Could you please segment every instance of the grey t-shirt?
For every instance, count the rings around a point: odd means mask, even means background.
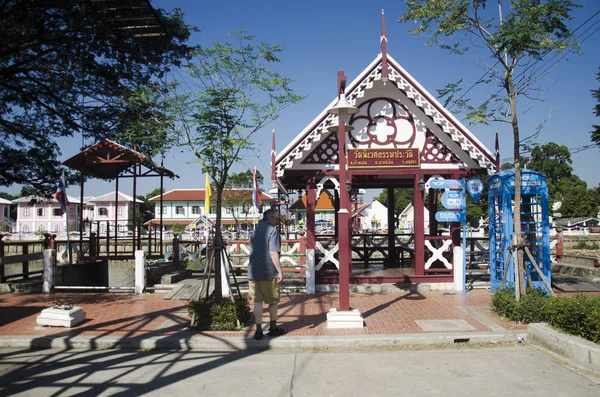
[[[270,256],[270,252],[276,252],[280,253],[281,241],[279,231],[267,221],[262,221],[255,231],[251,239],[252,247],[248,271],[248,280],[268,280],[273,278],[277,275],[277,271]]]

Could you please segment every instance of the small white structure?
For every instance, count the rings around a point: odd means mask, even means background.
[[[375,200],[360,211],[358,215],[359,221],[359,227],[361,231],[373,229],[382,230],[388,229],[388,211],[387,207],[382,204],[379,201]]]
[[[86,316],[85,312],[79,306],[72,306],[74,307],[67,308],[53,307],[42,310],[41,314],[37,316],[36,321],[38,325],[62,327],[70,328],[80,323],[85,320]]]
[[[414,233],[414,208],[412,203],[409,203],[402,212],[399,217],[398,224],[398,228],[400,233]],[[427,208],[428,207],[424,207],[424,226],[425,234],[429,234],[429,212]]]

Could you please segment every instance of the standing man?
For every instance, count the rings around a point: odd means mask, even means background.
[[[269,305],[270,325],[268,336],[275,337],[285,334],[285,330],[275,325],[278,318],[278,304],[280,300],[280,283],[283,276],[280,261],[281,240],[279,232],[276,227],[279,221],[279,213],[272,208],[263,213],[263,220],[256,229],[251,240],[252,248],[248,270],[249,292],[254,302],[254,316],[256,328],[254,339],[259,340],[263,338],[262,322],[263,302]]]

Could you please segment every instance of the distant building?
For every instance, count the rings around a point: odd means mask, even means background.
[[[104,236],[108,232],[114,232],[114,225],[117,224],[117,232],[124,233],[129,231],[128,225],[132,217],[133,205],[133,198],[123,193],[119,192],[117,196],[115,191],[106,194],[88,199],[84,204],[84,218],[92,225],[88,228],[86,224],[85,230],[90,230]],[[136,198],[136,204],[138,205],[143,202]]]
[[[3,198],[0,198],[0,225],[5,224],[8,229],[4,231],[12,231],[16,229],[16,221],[11,218],[10,213],[10,207],[12,202]]]
[[[356,214],[354,215],[358,216],[358,227],[359,231],[380,230],[388,230],[388,208],[379,202],[380,201],[375,200],[373,202],[361,205]]]
[[[162,194],[162,210],[160,205],[161,195],[150,198],[150,202],[155,203],[155,218],[145,224],[150,228],[156,229],[160,225],[162,213],[163,232],[170,231],[172,226],[176,224],[203,229],[206,222],[213,225],[216,219],[216,191],[214,191],[210,202],[210,209],[208,214],[204,214],[205,194],[205,189],[175,189]],[[262,216],[262,210],[271,207],[273,197],[261,191],[262,208],[256,209],[251,206],[251,197],[252,191],[248,189],[223,190],[223,199],[239,196],[239,205],[233,207],[224,205],[221,212],[221,224],[228,226],[237,224],[241,226],[252,222],[255,220],[260,221]]]
[[[66,233],[67,229],[67,222],[70,230],[77,230],[79,225],[79,201],[73,197],[68,196],[67,216],[63,216],[59,202],[53,198],[49,199],[35,196],[25,196],[11,201],[17,205],[17,213],[16,226],[13,232],[25,237],[36,232],[45,233],[43,232],[60,233]]]
[[[328,223],[333,222],[335,218],[335,201],[333,196],[329,191],[324,189],[321,192],[315,206],[315,221],[328,221]],[[294,217],[296,225],[301,224],[306,224],[306,195],[304,194],[295,202],[290,206],[289,211]]]

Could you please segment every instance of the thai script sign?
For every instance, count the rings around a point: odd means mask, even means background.
[[[465,216],[465,212],[463,211],[438,211],[435,215],[435,219],[439,222],[465,222],[466,217]]]
[[[419,149],[414,148],[378,148],[376,149],[348,149],[347,161],[348,168],[401,168],[420,167],[420,156]]]

